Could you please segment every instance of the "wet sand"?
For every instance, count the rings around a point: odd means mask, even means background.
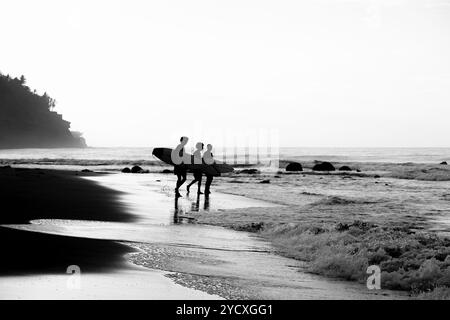
[[[36,219],[77,219],[101,221],[134,221],[133,215],[126,212],[117,200],[119,192],[100,186],[94,182],[79,178],[79,176],[92,176],[93,174],[72,172],[0,168],[0,189],[2,208],[0,219],[0,240],[2,244],[2,262],[0,266],[0,299],[204,299],[219,298],[175,284],[160,271],[153,271],[130,264],[125,255],[134,251],[130,246],[106,239],[92,239],[75,236],[57,235],[13,229],[7,226],[16,223],[25,229],[29,220]],[[80,266],[82,276],[80,289],[74,289],[67,285],[73,275],[67,273],[67,268],[72,265]]]

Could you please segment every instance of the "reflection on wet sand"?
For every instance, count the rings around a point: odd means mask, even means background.
[[[173,222],[174,224],[193,223],[194,221],[193,217],[189,216],[189,212],[200,212],[201,198],[200,194],[197,194],[195,200],[188,198],[190,202],[190,210],[186,210],[185,207],[179,205],[180,197],[174,197],[174,201]],[[210,211],[210,199],[209,195],[205,195],[203,202],[203,211]]]

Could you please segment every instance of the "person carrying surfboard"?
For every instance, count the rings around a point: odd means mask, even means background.
[[[198,190],[197,194],[203,194],[201,191],[202,174],[202,170],[200,169],[194,169],[193,172],[194,180],[187,185],[187,192],[189,195],[190,189],[190,187],[197,182],[198,182]],[[204,146],[203,142],[198,142],[196,145],[196,150],[193,155],[193,161],[194,165],[199,165],[203,164],[202,153]]]
[[[214,161],[212,150],[213,146],[210,144],[207,145],[207,150],[204,152],[203,159],[206,165],[214,165],[215,163],[215,159]],[[210,188],[211,185],[213,180],[213,175],[209,174],[205,174],[206,178],[205,189],[205,195],[209,195],[211,193]]]
[[[179,188],[183,185],[186,180],[187,172],[187,168],[186,168],[184,159],[185,153],[184,148],[188,141],[188,137],[180,137],[180,144],[172,151],[171,155],[171,159],[174,165],[174,173],[177,177],[175,192],[175,197],[180,197],[182,196],[179,191]]]

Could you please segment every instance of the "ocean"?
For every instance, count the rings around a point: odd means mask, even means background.
[[[93,166],[97,169],[112,170],[120,169],[125,166],[134,164],[159,167],[165,165],[152,156],[152,148],[111,148],[91,147],[82,149],[65,148],[59,149],[16,149],[0,150],[0,165],[16,165],[28,167],[69,168],[75,168]],[[320,148],[297,147],[293,148],[279,148],[279,160],[305,162],[314,160],[336,162],[359,162],[364,163],[368,162],[381,163],[414,163],[437,164],[443,161],[450,162],[450,148]],[[226,162],[233,164],[243,164],[246,160],[244,148],[235,150],[226,150]],[[215,154],[216,159],[223,160],[223,151]],[[250,159],[257,159],[253,155]]]

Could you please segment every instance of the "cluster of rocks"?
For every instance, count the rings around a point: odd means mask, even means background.
[[[261,172],[259,170],[255,169],[242,169],[244,170],[236,171],[237,174],[252,174],[250,175],[256,174],[260,174]]]
[[[134,166],[130,169],[129,167],[126,167],[120,171],[123,173],[149,173],[149,171],[147,170],[142,169],[140,166]]]
[[[317,163],[312,168],[313,171],[326,171],[324,172],[336,171],[336,168],[329,162],[321,162]],[[291,162],[285,168],[286,172],[299,172],[303,171],[303,168],[301,164],[297,162]],[[351,170],[353,169],[348,166],[344,165],[345,166],[341,166],[338,170],[341,171],[353,171]]]

